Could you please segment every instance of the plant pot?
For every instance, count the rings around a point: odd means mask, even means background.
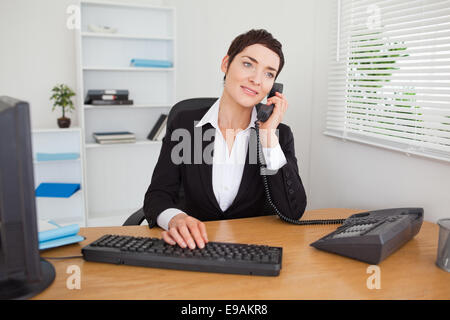
[[[69,128],[71,123],[71,119],[70,118],[62,117],[57,119],[58,126],[61,128]]]

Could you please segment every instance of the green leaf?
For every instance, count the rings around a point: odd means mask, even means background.
[[[62,84],[57,84],[59,85],[54,86],[51,91],[53,92],[52,97],[51,95],[50,100],[54,100],[54,102],[52,110],[53,110],[57,107],[61,107],[63,109],[63,113],[64,113],[66,108],[70,109],[74,109],[73,101],[71,99],[75,94],[75,93],[71,88],[66,85]]]

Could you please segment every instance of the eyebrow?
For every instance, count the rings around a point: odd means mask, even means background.
[[[246,57],[250,59],[252,61],[256,63],[258,63],[258,62],[255,58],[248,56],[243,56],[243,58]],[[274,68],[269,66],[267,68],[270,70],[277,72],[278,71]]]

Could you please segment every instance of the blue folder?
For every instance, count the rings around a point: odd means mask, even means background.
[[[62,227],[52,221],[48,221],[56,227],[53,229],[38,232],[39,249],[42,250],[51,248],[83,241],[85,238],[76,234],[79,232],[79,226],[76,224],[74,224]]]
[[[41,183],[36,190],[35,197],[51,197],[68,198],[74,194],[74,193],[80,189],[80,184],[62,183]]]
[[[163,60],[159,60],[141,59],[131,59],[131,66],[136,67],[154,67],[169,68],[173,66],[173,65],[171,61]]]
[[[61,227],[61,226],[55,224],[55,228],[50,230],[42,231],[39,232],[38,236],[39,242],[42,242],[58,238],[62,238],[63,237],[76,235],[79,231],[79,227],[77,224],[73,224],[66,226]]]
[[[39,242],[39,250],[43,250],[61,246],[76,243],[84,240],[85,238],[81,236],[77,235],[73,235],[75,236],[72,236],[61,238],[50,240],[43,242]]]

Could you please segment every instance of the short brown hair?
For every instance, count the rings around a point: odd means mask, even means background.
[[[236,37],[232,42],[228,50],[227,55],[229,56],[228,65],[229,67],[235,56],[241,52],[247,47],[254,44],[260,44],[275,52],[280,58],[280,63],[278,71],[275,77],[276,80],[283,67],[285,62],[284,57],[282,50],[282,44],[276,39],[269,32],[264,29],[251,29],[251,30]],[[226,75],[225,75],[223,80],[225,81]]]

